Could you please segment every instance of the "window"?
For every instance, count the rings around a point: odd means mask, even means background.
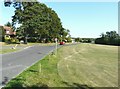
[[[9,31],[6,31],[6,34],[9,34]]]

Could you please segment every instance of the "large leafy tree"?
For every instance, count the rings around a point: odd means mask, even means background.
[[[62,34],[62,37],[65,37],[68,32],[67,33],[65,29],[63,29],[60,19],[55,11],[50,8],[49,8],[44,4],[40,3],[36,1],[37,2],[13,2],[13,6],[14,6],[16,10],[15,11],[15,16],[14,14],[12,21],[14,26],[15,25],[18,23],[18,24],[22,24],[20,28],[18,28],[22,31],[18,31],[19,33],[25,37],[36,37],[40,39],[40,41],[44,39],[46,40],[50,40],[50,41],[55,38],[58,37],[56,38],[60,39]],[[8,6],[12,5],[11,4],[10,2]]]

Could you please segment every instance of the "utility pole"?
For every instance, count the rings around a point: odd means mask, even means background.
[[[57,38],[55,38],[55,42],[56,44],[55,47],[56,45],[55,49],[55,53],[57,56]]]

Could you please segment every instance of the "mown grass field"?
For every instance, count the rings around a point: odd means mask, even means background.
[[[8,83],[6,87],[12,87],[14,89],[13,87],[34,87],[32,89],[35,87],[117,87],[118,81],[118,47],[116,46],[99,45],[93,44],[80,44],[78,45],[64,46],[58,49],[58,53],[57,56],[50,54],[47,56],[42,60],[32,66],[19,75]]]

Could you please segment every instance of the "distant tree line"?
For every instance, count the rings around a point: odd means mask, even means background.
[[[73,39],[75,39],[75,42],[87,43],[91,43],[96,39],[92,38],[82,38],[78,37]]]
[[[57,38],[58,38],[59,41],[68,39],[68,43],[71,39],[70,32],[68,29],[63,28],[61,21],[56,12],[50,8],[48,8],[45,4],[41,3],[36,0],[35,1],[37,2],[4,2],[5,6],[9,6],[13,4],[14,9],[15,7],[15,13],[13,17],[12,15],[12,25],[15,26],[17,24],[21,24],[21,26],[20,27],[16,29],[17,35],[20,40],[24,40],[26,44],[28,42],[26,41],[33,42],[54,42],[54,39]]]
[[[102,32],[101,37],[96,39],[95,42],[96,44],[100,44],[111,45],[119,45],[120,47],[120,35],[115,31],[111,31],[109,32],[104,33],[106,34],[103,33]]]
[[[95,39],[93,38],[82,38],[82,41],[80,42],[85,43],[90,43],[94,42]]]

